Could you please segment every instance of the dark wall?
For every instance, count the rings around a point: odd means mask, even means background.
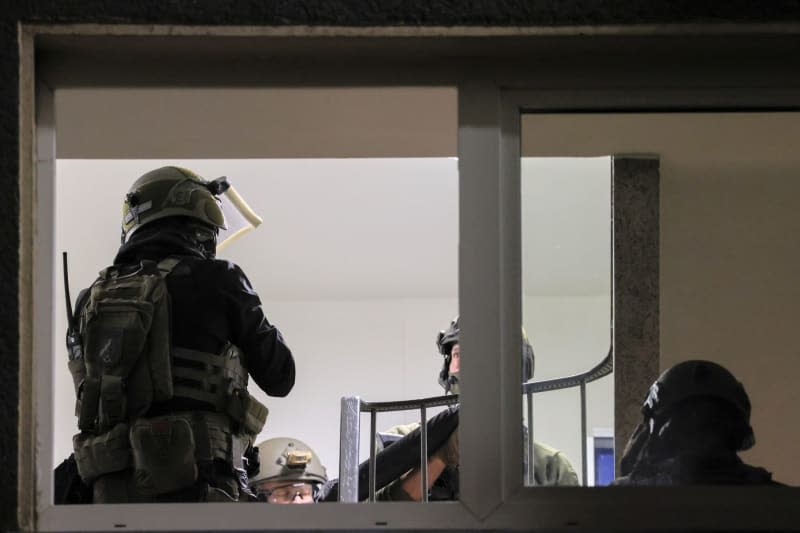
[[[171,0],[75,0],[67,3],[62,0],[5,0],[0,7],[0,252],[0,349],[0,465],[0,530],[16,530],[18,410],[18,276],[19,216],[18,157],[18,23],[145,23],[203,25],[268,25],[411,26],[543,26],[713,22],[783,22],[800,20],[800,0],[748,1],[679,0],[668,2],[643,2],[639,0],[382,0],[290,0],[270,1],[256,0],[203,2]]]

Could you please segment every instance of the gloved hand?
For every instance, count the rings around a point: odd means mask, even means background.
[[[434,455],[438,456],[447,466],[457,467],[460,461],[459,447],[458,432],[458,428],[455,428],[449,437],[441,447],[435,451]]]

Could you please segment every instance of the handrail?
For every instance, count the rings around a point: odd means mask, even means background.
[[[362,400],[357,396],[343,397],[341,401],[342,413],[340,435],[340,478],[339,501],[348,502],[358,502],[358,453],[360,429],[360,413],[370,412],[369,502],[375,500],[376,413],[420,409],[420,464],[422,476],[422,499],[427,502],[427,408],[455,404],[459,401],[459,395],[447,395],[418,399],[383,402],[370,402]],[[536,382],[526,382],[522,384],[522,392],[527,398],[527,412],[530,426],[527,451],[528,463],[527,476],[529,483],[533,482],[534,455],[533,451],[532,418],[533,413],[532,396],[534,394],[576,387],[580,387],[581,400],[582,469],[583,483],[587,485],[586,400],[586,384],[602,378],[613,372],[613,350],[609,347],[609,352],[603,360],[586,372],[576,375]]]
[[[538,393],[575,387],[582,383],[589,383],[605,376],[613,372],[613,362],[611,348],[606,356],[601,362],[591,369],[583,373],[571,376],[535,382],[529,381],[522,384],[524,394],[531,393]]]
[[[378,412],[411,410],[418,409],[422,406],[430,407],[434,407],[446,405],[452,405],[458,403],[459,395],[445,395],[418,399],[384,402],[370,402],[362,400],[360,404],[361,405],[360,412],[374,411]]]
[[[535,382],[527,382],[522,384],[523,393],[526,397],[527,418],[529,422],[528,438],[526,454],[528,463],[526,475],[528,484],[533,484],[534,474],[534,452],[532,420],[533,416],[533,405],[532,398],[533,394],[565,389],[575,387],[580,387],[581,406],[581,445],[582,467],[582,485],[588,485],[588,474],[587,423],[586,384],[594,381],[613,373],[613,348],[609,347],[608,353],[602,361],[588,371],[576,375]]]

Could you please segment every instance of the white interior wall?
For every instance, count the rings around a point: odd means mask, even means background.
[[[608,156],[587,158],[523,157],[521,163],[523,324],[535,351],[535,381],[580,374],[597,365],[608,353],[611,339],[611,160]],[[559,449],[569,459],[578,475],[582,476],[580,389],[573,388],[534,395],[534,439]],[[587,385],[587,437],[591,437],[595,429],[610,431],[613,436],[614,395],[613,376],[609,376]]]
[[[268,398],[252,384],[250,390],[270,408],[269,420],[258,440],[286,435],[298,438],[310,445],[320,456],[330,476],[338,476],[340,397],[356,395],[367,401],[387,401],[436,396],[444,393],[437,383],[437,375],[441,367],[441,357],[437,354],[434,342],[436,334],[457,313],[457,299],[403,299],[271,301],[264,305],[268,315],[278,325],[297,357],[296,386],[286,398]],[[419,421],[418,411],[396,413],[378,413],[377,428],[381,430],[397,424]],[[361,459],[367,459],[369,451],[369,415],[363,415],[360,445]]]
[[[523,300],[526,329],[534,345],[536,356],[535,382],[582,373],[595,366],[607,355],[610,341],[610,317],[609,294],[589,296],[573,296],[527,297]],[[580,392],[577,388],[534,394],[534,439],[559,449],[569,459],[580,479],[582,473]],[[614,422],[614,382],[612,374],[587,385],[587,436],[591,438],[593,429],[609,430],[613,436]]]

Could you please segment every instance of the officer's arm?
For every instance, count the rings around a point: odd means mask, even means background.
[[[409,499],[413,501],[422,501],[422,474],[421,469],[417,467],[406,474],[402,477],[401,486],[403,491],[407,494]],[[429,490],[444,470],[446,466],[445,462],[437,455],[434,455],[429,458],[427,465],[428,466],[427,489]]]
[[[271,396],[286,396],[293,387],[295,379],[295,366],[292,354],[278,329],[269,323],[263,311],[260,299],[242,270],[236,264],[228,263],[226,291],[229,301],[229,312],[233,315],[232,326],[233,342],[245,353],[245,363],[250,374],[258,386]]]
[[[560,452],[553,456],[553,470],[555,473],[555,485],[564,486],[579,486],[580,482],[576,473],[571,463]]]

